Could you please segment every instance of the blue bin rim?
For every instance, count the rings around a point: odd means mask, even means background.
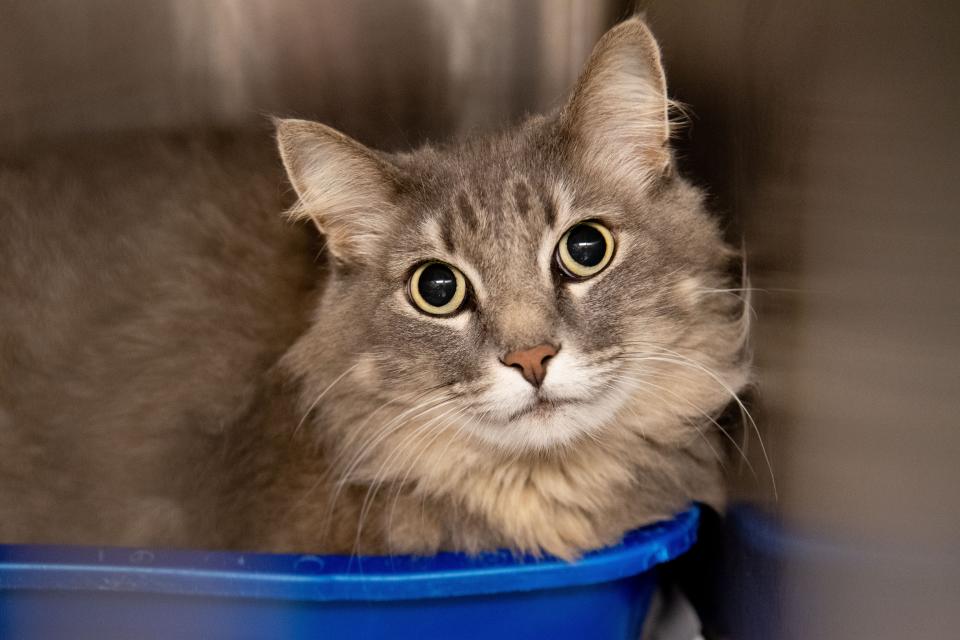
[[[629,532],[618,545],[586,554],[573,564],[553,558],[518,557],[506,551],[476,555],[444,552],[433,556],[326,556],[143,549],[104,547],[25,545],[0,545],[0,600],[5,592],[20,590],[116,592],[308,601],[389,601],[497,594],[569,587],[608,582],[640,574],[687,551],[695,542],[700,509],[695,505],[671,519]]]

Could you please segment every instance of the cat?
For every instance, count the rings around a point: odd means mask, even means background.
[[[617,541],[628,530],[672,515],[693,501],[722,505],[724,434],[716,419],[749,381],[749,321],[742,298],[723,294],[735,285],[739,253],[727,245],[699,190],[678,173],[671,145],[670,107],[658,45],[644,21],[633,16],[600,39],[565,106],[497,133],[399,153],[379,153],[324,125],[302,120],[276,119],[276,144],[293,193],[284,191],[281,164],[263,140],[224,134],[83,140],[3,161],[0,184],[0,542],[75,543],[337,553],[414,553],[507,549],[568,559]]]

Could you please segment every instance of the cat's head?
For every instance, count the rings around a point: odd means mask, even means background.
[[[438,148],[427,147],[403,154],[380,154],[323,125],[294,119],[277,122],[281,155],[299,199],[293,215],[313,220],[325,235],[330,265],[328,280],[311,329],[295,359],[307,382],[306,408],[327,414],[323,422],[336,430],[347,461],[390,441],[383,454],[412,459],[433,439],[456,440],[479,451],[545,453],[630,431],[641,448],[645,439],[681,444],[691,438],[690,423],[708,423],[746,382],[744,302],[730,289],[734,253],[724,244],[717,223],[704,210],[701,193],[676,173],[669,143],[671,126],[659,49],[645,24],[633,18],[612,29],[597,45],[568,103],[554,114],[533,118],[507,131]]]

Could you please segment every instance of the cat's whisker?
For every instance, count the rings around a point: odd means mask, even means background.
[[[700,287],[696,289],[703,292],[759,292],[766,293],[770,290],[754,287],[742,287],[720,288]]]
[[[641,437],[645,440],[651,440],[643,423],[643,418],[636,411],[632,404],[633,403],[627,403],[623,406],[637,419],[637,426],[639,427]],[[606,384],[611,388],[615,388],[611,381]],[[617,375],[612,375],[610,380],[617,379]]]
[[[745,428],[740,430],[742,434],[741,442],[737,443],[732,440],[732,435],[718,424],[720,423],[715,422],[716,426],[722,430],[731,440],[731,442],[741,455],[741,464],[745,463],[748,467],[755,478],[759,479],[754,468],[750,462],[747,453],[747,446],[749,430]],[[679,372],[658,371],[656,375],[659,377],[677,380],[684,380],[689,381],[691,378],[681,377]]]
[[[411,422],[419,417],[450,403],[452,399],[438,401],[424,402],[416,407],[420,410],[408,418],[404,414],[409,414],[410,410],[403,412],[404,417],[391,421],[381,430],[376,432],[360,447],[350,463],[334,484],[334,494],[332,504],[334,504],[345,486],[351,482],[351,477],[354,471],[376,448],[378,444],[395,433],[407,427]]]
[[[324,482],[329,480],[331,475],[336,471],[337,467],[331,461],[326,471],[308,490],[304,492],[294,505],[294,509],[306,503],[309,498]],[[343,456],[340,454],[348,450],[344,448],[332,459],[336,461]],[[333,510],[339,490],[337,494],[335,494],[334,499],[330,504],[329,511]],[[351,435],[355,435],[362,432],[356,431]],[[428,404],[424,403],[419,407]],[[329,514],[327,520],[330,521]]]
[[[382,441],[403,428],[416,419],[434,410],[450,404],[456,399],[449,397],[438,401],[428,401],[409,409],[382,426],[360,446],[342,476],[340,483],[349,482],[353,472],[368,454],[374,451]]]
[[[742,440],[739,444],[731,439],[734,437],[714,420],[714,424],[723,431],[740,454],[741,458],[741,464],[745,462],[750,469],[752,474],[756,477],[756,473],[746,453],[747,449],[746,444],[747,436],[750,432],[746,429],[740,429],[743,435]],[[680,378],[679,372],[663,371],[661,370],[656,372],[657,377],[688,380],[691,379],[686,377]],[[644,358],[635,356],[631,356],[631,369],[635,369],[643,362]],[[693,404],[688,399],[683,399],[688,405],[707,415],[704,409]],[[650,374],[650,371],[639,368],[636,372]],[[663,391],[669,391],[665,387]]]
[[[658,361],[678,365],[701,372],[710,378],[727,393],[738,406],[743,416],[749,423],[757,436],[770,477],[775,500],[778,496],[775,477],[769,457],[758,426],[747,408],[738,395],[718,374],[702,364],[691,359],[684,355],[661,346],[637,342],[649,348],[657,349],[655,353],[639,353],[628,356],[638,361]],[[658,353],[666,353],[673,357],[662,356]]]
[[[393,505],[389,511],[386,528],[388,532],[393,530],[393,521],[396,509],[402,492],[404,487],[408,481],[411,474],[425,453],[431,448],[438,438],[466,413],[466,409],[461,408],[440,428],[435,430],[435,434],[425,443],[420,452],[408,465],[407,470],[403,476],[397,484],[397,489],[394,495]],[[447,444],[437,458],[442,459],[444,455],[454,440],[462,431],[464,423],[460,422],[457,427],[455,433],[450,435]]]
[[[430,389],[414,391],[391,398],[381,404],[374,410],[366,414],[364,420],[353,428],[345,439],[340,445],[339,450],[335,457],[330,461],[330,467],[333,469],[337,468],[345,452],[352,450],[357,440],[361,438],[366,432],[366,428],[375,415],[389,406],[393,404],[402,402],[408,400],[413,401],[417,401],[430,394],[435,388]],[[381,429],[389,427],[392,421],[388,421]],[[414,407],[408,407],[408,410],[417,408],[416,404]]]
[[[686,424],[692,427],[704,442],[722,468],[726,469],[726,464],[723,456],[719,453],[706,436],[702,429],[694,422],[687,422]],[[643,419],[632,407],[628,407],[633,415],[637,418],[639,427],[643,430],[642,424]],[[631,380],[645,386],[650,386],[645,381],[639,380]],[[643,436],[648,440],[650,436]]]
[[[355,443],[366,435],[366,427],[376,414],[384,410],[392,404],[404,402],[408,400],[416,402],[429,394],[431,390],[410,392],[393,397],[382,403],[375,410],[364,413],[364,420],[353,428],[343,441],[337,443],[338,451],[328,464],[330,473],[339,468],[340,462],[348,453],[353,451]],[[387,427],[395,421],[405,416],[407,412],[417,410],[427,405],[432,401],[428,401],[408,406],[386,423],[382,428]]]
[[[730,295],[740,300],[744,308],[755,318],[760,318],[752,304],[752,293],[755,291],[762,291],[764,290],[749,288],[731,288],[727,289],[717,288],[698,288],[697,293],[714,294],[723,294]],[[743,292],[746,295],[738,295]]]
[[[326,472],[322,475],[304,495],[300,502],[302,502],[322,484],[331,480],[339,463],[356,439],[364,432],[364,428],[375,415],[393,403],[400,402],[406,399],[419,399],[432,390],[409,392],[389,399],[367,414],[366,418],[357,429],[352,430],[343,446],[328,463]],[[328,506],[324,520],[325,524],[324,538],[328,535],[333,522],[333,514],[341,488],[337,488],[333,498]]]
[[[319,394],[309,406],[296,426],[293,431],[292,437],[295,437],[303,425],[310,413],[315,409],[318,404],[329,391],[346,376],[359,366],[361,362],[357,362],[344,371]]]
[[[469,424],[474,425],[482,422],[489,414],[489,409],[483,411],[478,415],[472,415],[468,412],[466,413],[469,423],[461,422],[456,431],[452,436],[447,446],[459,439]],[[423,522],[425,515],[425,511],[427,496],[426,492],[421,492],[420,499],[420,521]],[[454,510],[454,516],[452,522],[459,522],[459,503],[456,501],[452,501],[452,506]],[[442,458],[446,452],[446,447],[439,457]]]
[[[699,413],[715,426],[732,444],[747,466],[754,478],[758,478],[755,470],[743,450],[726,429],[725,430],[714,417],[688,399],[673,391],[666,387],[657,384],[648,380],[629,377],[621,377],[622,380],[629,382],[634,382],[655,388],[670,395],[684,403]]]
[[[623,394],[623,388],[612,383],[616,380],[628,383],[633,381],[615,373],[605,372],[604,375],[607,378],[596,385],[612,394],[614,393]],[[620,408],[629,410],[637,419],[637,425],[640,429],[642,438],[649,439],[643,426],[641,418],[630,403],[626,403]],[[606,450],[606,444],[600,436],[588,430],[585,434],[591,437],[596,442],[602,444]]]
[[[441,430],[446,426],[442,424],[438,425],[438,421],[451,414],[463,410],[455,407],[432,418],[422,425],[420,425],[404,438],[394,451],[381,463],[380,467],[374,475],[361,506],[356,532],[354,547],[354,551],[358,550],[360,544],[364,522],[372,506],[378,492],[392,470],[390,466],[394,459],[402,457],[421,434],[432,434],[435,429]]]
[[[432,433],[436,424],[441,420],[453,413],[454,415],[463,409],[454,407],[432,418],[423,424],[419,426],[406,435],[391,453],[384,461],[373,479],[373,485],[377,484],[381,475],[385,476],[392,470],[390,466],[395,458],[401,458],[406,452],[408,448],[414,444],[419,436],[424,433]],[[411,467],[408,464],[408,473]]]
[[[439,399],[431,399],[417,404],[396,416],[380,429],[367,438],[366,442],[360,447],[337,481],[333,483],[333,495],[329,502],[327,522],[330,522],[337,502],[343,490],[349,482],[353,471],[379,442],[396,432],[406,427],[409,422],[452,401],[452,399],[443,396]],[[332,464],[330,468],[332,473],[336,467]]]
[[[353,428],[345,441],[337,444],[342,452],[350,452],[357,453],[368,445],[370,439],[391,430],[393,426],[409,418],[414,418],[431,409],[436,403],[446,401],[452,397],[447,394],[431,395],[434,390],[426,390],[413,395],[412,404],[408,404],[383,423],[372,429],[372,433],[368,433],[367,427],[374,415],[387,406],[401,400],[396,399],[388,401],[372,412],[366,414],[365,419]],[[362,446],[357,446],[365,437],[368,441]]]

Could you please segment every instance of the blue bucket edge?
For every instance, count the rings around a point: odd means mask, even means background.
[[[12,590],[53,590],[139,593],[310,601],[392,601],[484,595],[574,587],[614,581],[641,574],[688,551],[696,540],[700,511],[696,504],[672,518],[630,531],[618,545],[588,553],[573,563],[553,558],[518,557],[506,551],[476,555],[446,552],[431,556],[327,556],[251,553],[28,545],[0,545],[0,594]]]

